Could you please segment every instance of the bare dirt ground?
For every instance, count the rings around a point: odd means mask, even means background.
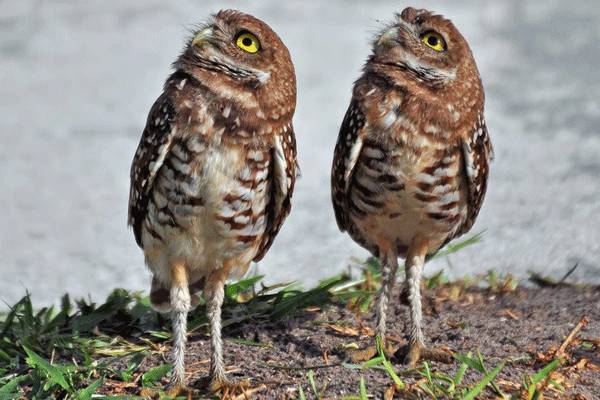
[[[520,287],[513,291],[468,288],[446,285],[425,292],[425,331],[430,345],[444,347],[463,354],[480,351],[489,370],[502,361],[506,364],[494,381],[500,390],[517,398],[527,398],[521,390],[524,377],[533,375],[555,358],[562,358],[563,362],[543,384],[545,398],[600,399],[600,288],[581,288],[560,285],[542,288]],[[225,357],[231,376],[237,379],[250,379],[253,390],[247,393],[252,398],[276,399],[301,398],[300,387],[307,398],[317,398],[307,376],[311,373],[320,398],[341,398],[358,395],[360,378],[364,377],[366,392],[375,398],[431,398],[418,386],[427,380],[417,370],[407,370],[398,354],[391,360],[398,375],[408,385],[402,390],[394,390],[392,381],[384,370],[371,368],[349,368],[353,348],[372,344],[372,312],[359,314],[341,305],[333,305],[324,310],[310,308],[300,315],[277,323],[246,323],[225,328]],[[188,357],[189,382],[194,386],[200,385],[207,372],[209,356],[208,337],[203,333],[191,334]],[[389,331],[392,341],[402,344],[408,316],[407,307],[400,303],[397,292],[389,311]],[[453,364],[429,363],[429,371],[454,376],[460,364],[456,360]],[[481,380],[481,374],[469,368],[462,383],[469,384]],[[166,361],[159,354],[149,358],[148,368]],[[489,387],[476,398],[498,398]],[[194,397],[209,396],[201,390]],[[560,385],[563,389],[556,389],[550,382]]]

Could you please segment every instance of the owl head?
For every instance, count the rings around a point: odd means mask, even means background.
[[[373,53],[369,60],[369,64],[373,64],[386,71],[388,75],[405,84],[410,83],[439,89],[444,88],[455,90],[457,86],[462,85],[471,80],[479,80],[479,74],[470,49],[465,39],[451,21],[429,11],[408,7],[396,16],[395,20],[389,25],[376,37],[373,47]]]
[[[223,90],[237,89],[246,91],[250,89],[258,93],[269,93],[269,97],[282,102],[295,102],[296,87],[294,70],[289,51],[277,34],[264,22],[250,15],[234,10],[222,10],[210,17],[208,21],[192,34],[182,54],[174,65],[176,69],[183,69],[204,84],[214,82]]]

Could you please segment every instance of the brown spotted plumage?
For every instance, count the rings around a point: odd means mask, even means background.
[[[377,332],[385,340],[387,302],[395,279],[398,257],[406,257],[406,288],[411,309],[408,360],[411,364],[416,363],[422,351],[420,280],[424,260],[454,238],[468,231],[478,215],[487,186],[488,165],[492,157],[492,149],[483,117],[484,93],[478,70],[467,42],[449,20],[425,10],[407,8],[377,37],[362,76],[355,83],[352,100],[341,127],[334,157],[332,172],[332,199],[339,229],[347,232],[355,241],[380,258],[383,266],[383,282],[377,312]]]
[[[129,223],[133,228],[138,245],[143,249],[146,263],[153,274],[151,300],[156,309],[172,312],[174,367],[172,387],[184,385],[184,356],[187,312],[197,304],[199,292],[203,290],[211,326],[211,368],[212,388],[217,389],[227,383],[222,356],[220,313],[225,279],[245,273],[251,261],[258,261],[265,255],[289,212],[296,174],[296,146],[292,123],[296,99],[295,74],[288,50],[267,24],[249,15],[227,9],[214,15],[206,25],[195,33],[174,65],[175,72],[166,80],[163,92],[152,108],[131,168],[131,184],[129,206]]]

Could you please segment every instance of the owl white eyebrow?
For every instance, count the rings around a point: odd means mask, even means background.
[[[430,67],[424,66],[417,71],[423,75],[426,80],[437,81],[441,81],[446,83],[455,79],[456,77],[456,68],[448,70],[441,69]]]
[[[225,68],[226,71],[222,72],[230,71],[238,75],[243,78],[254,78],[262,85],[266,84],[270,78],[270,72],[257,69],[245,66],[244,67],[240,67],[234,64],[230,58],[219,54],[219,56],[217,57],[213,55],[208,58],[209,62],[215,63]]]
[[[437,68],[419,60],[412,55],[405,51],[404,52],[404,60],[400,63],[396,63],[397,66],[405,68],[415,73],[420,78],[427,81],[432,81],[436,83],[446,83],[455,79],[457,70],[458,69],[454,68],[447,70]]]
[[[204,68],[224,73],[228,75],[232,74],[240,77],[241,78],[249,78],[257,80],[260,84],[264,85],[270,78],[270,71],[264,71],[248,67],[241,67],[234,65],[228,57],[224,57],[221,55],[217,57],[213,55],[206,58],[200,57],[194,55],[194,61]]]
[[[254,73],[261,84],[265,84],[270,78],[270,72],[266,71],[256,70],[255,71]]]

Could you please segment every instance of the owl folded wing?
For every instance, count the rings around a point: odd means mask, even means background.
[[[275,135],[274,145],[271,151],[271,167],[269,173],[269,180],[271,187],[270,198],[267,207],[267,228],[261,240],[258,251],[253,260],[256,262],[262,259],[272,244],[282,225],[285,219],[291,211],[291,199],[297,175],[296,144],[293,129],[290,125],[284,128],[280,135]]]
[[[482,116],[479,116],[475,129],[466,137],[462,139],[462,150],[464,171],[466,178],[468,190],[468,205],[467,218],[460,230],[461,233],[468,231],[474,223],[479,212],[486,192],[489,170],[489,165],[493,159],[493,150],[485,122]]]
[[[146,217],[148,203],[154,181],[158,173],[171,149],[176,131],[174,127],[175,110],[168,96],[163,93],[155,102],[148,116],[147,122],[135,155],[130,172],[131,184],[129,198],[128,225],[133,227],[137,245],[142,246],[142,225]]]
[[[358,159],[362,148],[363,142],[360,134],[365,124],[365,118],[357,101],[352,101],[346,113],[339,133],[334,155],[332,170],[332,200],[336,219],[338,226],[341,231],[345,231],[348,227],[347,223],[346,194]]]

